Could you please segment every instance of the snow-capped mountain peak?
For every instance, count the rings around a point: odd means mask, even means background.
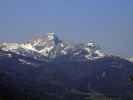
[[[49,40],[53,40],[57,37],[56,36],[54,32],[49,32],[48,34],[48,38]]]
[[[67,43],[64,41],[60,40],[56,34],[52,32],[49,32],[47,36],[41,37],[34,39],[31,41],[24,43],[18,44],[20,43],[4,43],[0,45],[0,48],[5,51],[8,51],[16,53],[21,55],[28,56],[38,59],[42,58],[42,57],[52,59],[57,57],[66,55],[69,56],[83,57],[83,58],[91,60],[99,58],[106,56],[104,52],[97,46],[95,42],[89,41],[86,43],[79,45],[74,45]]]
[[[90,59],[96,59],[101,58],[106,56],[106,55],[99,46],[99,44],[98,46],[95,42],[91,41],[88,41],[84,46],[84,50],[87,52],[85,56],[85,58]]]
[[[86,45],[87,47],[94,48],[96,47],[96,43],[92,41],[88,41]]]

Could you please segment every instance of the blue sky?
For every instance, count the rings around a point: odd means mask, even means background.
[[[112,53],[124,56],[133,56],[133,44],[132,46],[133,40],[133,5],[133,0],[0,0],[0,41],[6,41],[10,42],[23,41],[27,40],[33,37],[42,35],[48,32],[56,32],[59,36],[60,37],[66,40],[77,42],[80,42],[89,40],[93,40],[95,41],[105,49],[105,51],[112,52]]]

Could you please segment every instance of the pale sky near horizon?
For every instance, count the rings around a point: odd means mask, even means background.
[[[0,41],[16,42],[21,41],[25,41],[36,36],[39,36],[47,33],[48,32],[56,32],[59,37],[66,40],[77,42],[91,40],[95,41],[104,48],[104,50],[112,53],[124,56],[133,56],[133,21],[133,0],[0,0]]]

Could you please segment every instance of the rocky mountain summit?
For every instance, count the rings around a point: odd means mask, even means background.
[[[91,42],[89,41],[86,43],[81,44],[77,44],[73,45],[64,41],[60,40],[56,34],[51,32],[50,34],[49,32],[47,36],[46,36],[34,39],[28,42],[19,44],[20,43],[4,43],[0,44],[0,46],[1,50],[8,51],[25,56],[27,56],[32,57],[36,59],[40,59],[42,60],[44,58],[50,59],[54,59],[60,56],[66,56],[70,55],[74,57],[85,59],[92,60],[100,58],[107,56],[106,55],[101,49],[95,42]]]

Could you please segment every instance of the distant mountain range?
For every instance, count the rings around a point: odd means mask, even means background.
[[[40,60],[44,58],[49,59],[54,59],[60,56],[63,56],[72,55],[70,56],[79,58],[78,57],[83,59],[87,59],[91,60],[101,58],[106,56],[106,54],[101,50],[99,46],[97,46],[95,42],[88,41],[87,43],[81,44],[77,44],[73,45],[64,41],[60,40],[55,34],[56,33],[48,33],[48,35],[46,36],[34,39],[28,42],[19,44],[20,43],[4,43],[0,44],[0,46],[1,50],[8,51],[25,56],[32,57],[36,59],[40,59]]]
[[[132,97],[133,89],[133,62],[114,55],[110,55],[105,53],[95,42],[89,41],[87,43],[77,44],[72,44],[61,40],[53,33],[48,33],[48,35],[43,37],[37,38],[25,43],[4,43],[0,44],[0,99],[7,100],[111,100],[133,100],[133,95]]]

